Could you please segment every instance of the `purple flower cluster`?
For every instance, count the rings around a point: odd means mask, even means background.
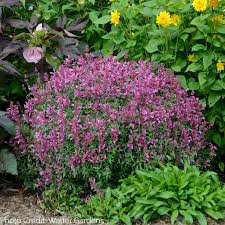
[[[113,56],[106,59],[93,57],[89,55],[76,61],[66,60],[57,73],[53,73],[50,79],[46,81],[45,85],[37,84],[31,88],[31,96],[24,105],[24,112],[21,119],[18,119],[18,108],[12,105],[8,113],[18,122],[17,136],[15,140],[22,153],[29,152],[36,159],[39,172],[38,186],[48,185],[56,180],[61,183],[66,170],[70,177],[70,171],[87,164],[98,165],[108,160],[108,155],[114,151],[135,152],[143,158],[143,163],[151,162],[155,157],[163,161],[169,159],[186,158],[194,162],[199,160],[198,156],[210,145],[205,141],[204,135],[210,126],[201,113],[203,107],[199,100],[193,95],[189,96],[186,90],[182,89],[176,77],[159,64],[157,71],[153,71],[151,63],[147,61],[131,62],[117,61]],[[21,131],[21,127],[26,131],[26,136]]]

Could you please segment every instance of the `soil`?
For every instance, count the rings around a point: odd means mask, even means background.
[[[37,194],[32,194],[27,192],[23,189],[14,184],[10,181],[2,179],[0,179],[0,225],[55,225],[53,224],[60,225],[73,225],[78,224],[82,225],[87,224],[97,224],[95,223],[85,223],[82,219],[72,220],[69,216],[57,211],[46,210],[43,206],[42,202],[40,198]],[[167,219],[162,219],[152,222],[148,225],[171,225]],[[214,221],[208,218],[208,225],[225,225],[225,221]],[[185,225],[178,221],[177,221],[176,225]],[[103,223],[96,223],[99,224],[105,224]]]

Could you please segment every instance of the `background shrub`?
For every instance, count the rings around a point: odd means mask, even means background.
[[[48,79],[45,84],[37,84],[32,87],[30,95],[24,106],[24,112],[22,116],[19,115],[18,106],[12,105],[8,113],[17,123],[17,134],[15,140],[24,169],[22,170],[24,179],[30,181],[33,186],[40,187],[46,187],[52,185],[56,187],[65,186],[68,191],[81,187],[83,193],[86,188],[99,191],[98,187],[105,187],[110,181],[111,186],[117,183],[119,179],[129,175],[135,168],[139,168],[152,162],[156,159],[163,161],[173,161],[179,164],[185,159],[197,165],[207,165],[216,149],[211,144],[207,151],[208,144],[204,139],[204,135],[209,127],[201,112],[203,106],[194,95],[188,96],[187,91],[181,88],[179,82],[171,72],[167,71],[160,65],[154,73],[151,63],[147,61],[131,62],[118,62],[113,56],[106,59],[93,57],[90,55],[85,58],[81,57],[76,61],[66,60],[64,65]]]

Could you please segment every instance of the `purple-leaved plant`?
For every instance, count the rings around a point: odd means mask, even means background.
[[[81,57],[76,61],[67,59],[57,72],[53,73],[50,79],[46,79],[46,84],[37,84],[32,87],[30,95],[24,106],[24,111],[19,119],[18,106],[12,106],[7,113],[17,121],[17,135],[14,140],[19,149],[22,161],[28,154],[33,160],[33,166],[36,170],[36,187],[43,187],[53,184],[59,186],[71,181],[72,185],[88,186],[92,189],[100,183],[107,181],[114,182],[130,173],[137,167],[148,165],[156,159],[163,161],[173,161],[177,163],[181,163],[186,160],[199,165],[206,160],[208,165],[211,156],[215,151],[214,147],[205,141],[204,136],[210,125],[202,115],[203,106],[193,94],[189,96],[186,90],[182,89],[176,77],[159,64],[157,71],[153,71],[151,63],[147,61],[131,62],[116,61],[112,56],[106,59],[100,57],[94,58],[91,54],[85,57]]]

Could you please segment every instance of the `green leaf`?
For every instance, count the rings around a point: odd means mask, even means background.
[[[148,53],[153,53],[159,50],[158,47],[161,43],[162,42],[158,39],[151,39],[148,43],[146,47],[144,48],[146,49]]]
[[[6,116],[6,112],[0,111],[0,127],[2,127],[10,134],[14,136],[16,135],[16,133],[15,124]]]
[[[119,59],[120,59],[125,56],[128,52],[128,51],[129,50],[125,49],[121,51],[117,54],[116,58]]]
[[[171,217],[171,223],[174,224],[178,216],[178,210],[177,209],[173,211]]]
[[[215,211],[211,209],[205,209],[205,211],[208,215],[214,219],[218,220],[219,219],[223,219],[224,218],[224,214],[218,211]]]
[[[192,33],[197,30],[196,29],[195,27],[194,27],[190,27],[185,29],[184,28],[183,33]]]
[[[187,212],[189,211],[181,210],[179,211],[181,215],[182,214],[184,217],[185,224],[186,223],[192,224],[193,222],[193,218],[191,214],[189,213]]]
[[[127,215],[123,215],[119,218],[127,225],[132,225],[132,223],[130,217]]]
[[[225,34],[225,32],[224,25],[220,25],[216,27],[216,33],[218,33]]]
[[[192,47],[192,51],[206,50],[207,48],[207,47],[201,44],[196,44]]]
[[[214,54],[213,56],[212,52],[205,52],[203,56],[203,64],[204,70],[208,68],[212,63],[213,58],[214,60]]]
[[[215,103],[219,101],[221,97],[221,95],[215,92],[211,92],[208,97],[208,101],[209,107],[211,107],[215,105]]]
[[[195,63],[191,63],[186,69],[185,72],[195,72],[203,70],[202,69],[202,64],[197,62],[193,62]]]
[[[176,194],[174,192],[170,191],[164,191],[166,192],[162,192],[157,196],[164,199],[176,198]]]
[[[108,15],[106,15],[101,17],[95,21],[95,24],[102,24],[102,25],[107,23],[110,22],[111,17]]]
[[[186,65],[187,61],[186,63],[186,60],[180,58],[178,59],[177,60],[173,66],[171,66],[171,69],[176,72],[180,72]]]
[[[187,89],[188,88],[186,79],[184,75],[182,75],[178,76],[179,79],[182,87]]]
[[[193,90],[198,90],[199,88],[199,83],[194,80],[196,79],[192,78],[189,78],[188,81],[188,89]]]
[[[96,11],[92,11],[89,13],[89,17],[90,19],[93,23],[97,23],[96,22],[98,19],[98,14],[100,14]]]
[[[0,152],[0,173],[4,172],[14,175],[18,175],[17,166],[17,161],[14,155],[15,154],[10,153],[7,149],[1,149]]]
[[[106,202],[110,202],[111,194],[111,189],[109,188],[107,188],[105,192],[105,198]]]
[[[224,89],[223,85],[224,85],[222,80],[217,80],[213,85],[211,88],[211,90],[217,91],[222,90]]]
[[[224,172],[225,166],[223,162],[219,162],[218,165],[219,169],[223,172]]]
[[[200,225],[207,225],[207,221],[204,215],[200,212],[198,212],[198,214],[196,216],[198,221]]]
[[[205,84],[207,80],[206,79],[206,73],[205,72],[201,72],[198,74],[198,78],[200,86],[201,87]]]
[[[61,63],[59,59],[56,57],[52,55],[48,54],[46,54],[45,59],[46,57],[46,62],[53,67],[53,69],[57,70]]]
[[[158,208],[157,212],[161,215],[167,215],[169,210],[171,210],[167,207],[163,206],[159,208]]]

